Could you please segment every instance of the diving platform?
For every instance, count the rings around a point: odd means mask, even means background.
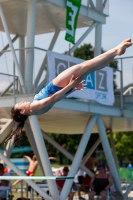
[[[114,106],[108,106],[93,102],[85,100],[73,99],[66,98],[56,103],[50,111],[42,115],[38,116],[39,123],[42,130],[47,133],[73,134],[83,134],[86,126],[90,117],[93,115],[97,114],[102,115],[102,117],[105,127],[106,130],[111,129],[115,132],[120,131],[129,131],[133,130],[133,106],[132,108],[133,96],[131,95],[124,95],[123,97],[124,105],[122,109],[121,106],[121,99],[120,95],[115,97],[115,102]],[[15,97],[5,97],[5,96],[0,98],[0,118],[10,118],[10,111],[11,107],[13,107],[15,103],[20,102],[24,100],[32,102],[34,95],[32,94],[28,94],[30,95],[19,95]],[[93,131],[92,129],[93,134],[98,132],[97,126],[94,126]]]
[[[36,35],[41,34],[55,32],[56,29],[65,30],[66,28],[66,0],[37,0],[36,3],[36,28],[35,33]],[[26,36],[27,34],[27,28],[28,4],[30,4],[30,1],[14,0],[0,0],[0,4],[1,4],[6,17],[7,24],[11,34],[16,35],[21,35]],[[84,1],[86,5],[82,4],[81,6],[80,13],[78,20],[77,28],[87,27],[92,25],[97,19],[99,23],[106,23],[106,19],[107,13],[106,15],[103,11],[101,12],[96,9],[89,7],[86,6],[87,2],[88,1]],[[3,25],[1,19],[0,22],[0,31],[4,31]],[[44,22],[45,19],[45,24]]]

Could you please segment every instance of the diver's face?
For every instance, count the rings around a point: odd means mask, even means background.
[[[15,104],[14,108],[15,110],[18,109],[22,115],[30,114],[30,102],[25,101],[21,101],[23,102],[20,102],[16,104]]]

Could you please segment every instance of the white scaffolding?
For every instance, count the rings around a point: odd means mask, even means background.
[[[118,195],[118,199],[126,199],[128,194],[123,195],[122,192],[120,180],[117,168],[115,150],[112,155],[105,131],[107,129],[113,131],[113,126],[110,122],[114,116],[117,123],[124,124],[127,120],[127,118],[133,119],[133,112],[129,109],[125,109],[123,105],[120,107],[115,107],[105,106],[88,102],[66,99],[64,99],[55,104],[53,109],[46,116],[30,116],[28,121],[26,122],[25,129],[31,145],[41,167],[43,173],[47,176],[52,176],[52,171],[43,137],[59,150],[73,162],[68,176],[75,176],[79,166],[91,176],[94,175],[84,166],[84,162],[80,163],[91,134],[93,132],[99,132],[100,137],[87,155],[89,157],[100,142],[102,143],[108,164],[112,174],[115,187]],[[36,34],[41,34],[54,32],[52,40],[49,46],[48,50],[52,50],[55,44],[61,30],[65,30],[65,16],[66,0],[30,0],[26,1],[20,0],[0,0],[0,14],[1,18],[0,25],[0,30],[5,32],[9,43],[3,50],[5,50],[9,47],[12,54],[14,64],[17,71],[20,83],[20,87],[23,94],[17,95],[15,92],[13,96],[2,96],[0,99],[0,108],[3,112],[0,114],[0,118],[3,116],[10,117],[6,114],[14,104],[24,99],[31,102],[33,98],[33,84],[40,89],[39,81],[42,73],[46,67],[46,55],[44,58],[36,77],[33,81],[34,65],[34,39]],[[95,28],[95,56],[99,55],[101,52],[102,24],[106,23],[107,14],[103,13],[108,3],[108,0],[88,0],[85,5],[81,5],[77,28],[88,27],[86,31],[70,50],[70,55],[74,51],[90,32]],[[59,111],[63,109],[63,117],[65,112],[67,121],[71,114],[73,117],[78,116],[78,123],[81,117],[83,117],[84,121],[81,125],[80,133],[83,133],[83,135],[76,153],[75,157],[65,150],[48,136],[45,132],[53,132],[54,129],[59,133],[63,133],[64,124],[62,127],[58,116],[55,120],[59,120],[58,124],[58,128],[55,128],[53,123],[53,130],[50,122],[51,116],[59,115],[62,119],[62,112]],[[48,184],[50,189],[51,197],[50,197],[36,185],[31,180],[27,180],[27,183],[33,187],[43,198],[50,200],[65,200],[67,197],[73,180],[66,181],[60,196],[54,180],[48,180]],[[7,148],[7,152],[6,156],[0,154],[0,158],[20,176],[24,176],[24,174],[12,163],[7,159],[10,155],[11,151],[11,144]],[[17,38],[19,38],[19,60],[16,55],[16,51],[13,46],[13,43]],[[76,127],[70,126],[72,130],[67,130],[67,134],[71,134],[72,132],[79,133]],[[15,39],[11,39],[10,34],[15,34]],[[8,132],[12,131],[12,122],[10,122],[10,129]],[[48,125],[40,122],[44,120],[48,122]],[[46,78],[41,84],[46,84]],[[27,41],[25,46],[25,37],[27,37]],[[113,145],[113,136],[112,138],[112,147]],[[130,193],[131,186],[128,191]]]

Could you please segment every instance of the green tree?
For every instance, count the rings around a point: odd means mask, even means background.
[[[82,45],[74,51],[74,52],[73,56],[79,58],[86,60],[89,60],[93,58],[94,56],[94,49],[91,44],[86,44]]]
[[[81,134],[75,135],[59,134],[54,134],[50,133],[52,134],[48,134],[49,136],[64,148],[74,156],[75,153],[77,149],[82,135]],[[71,162],[59,151],[49,143],[46,141],[45,141],[47,149],[49,156],[53,156],[57,158],[57,162],[60,164],[70,164]]]
[[[53,133],[47,135],[51,136],[50,137],[58,143],[70,153],[74,156],[78,148],[80,141],[82,137],[82,134],[76,134],[72,135],[66,134],[51,134]],[[45,141],[47,149],[49,156],[53,156],[57,158],[57,162],[60,164],[71,164],[71,161],[67,159],[66,158],[61,152],[60,152],[49,143],[46,141]],[[99,135],[97,134],[92,134],[85,150],[85,152],[88,152],[89,150],[96,141],[98,139]],[[99,149],[102,149],[101,145],[99,145],[99,147],[95,150]],[[93,155],[95,158],[95,153]]]
[[[124,165],[124,161],[126,164],[130,161],[133,162],[133,132],[118,132],[116,133],[115,131],[114,135],[114,139],[116,148],[116,152],[120,165],[120,166]]]

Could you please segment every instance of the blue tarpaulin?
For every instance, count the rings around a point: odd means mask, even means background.
[[[18,147],[14,147],[12,151],[12,153],[17,153],[24,152],[28,152],[32,151],[32,148],[29,146],[22,146]],[[5,150],[5,148],[0,148],[0,152],[3,153]]]

